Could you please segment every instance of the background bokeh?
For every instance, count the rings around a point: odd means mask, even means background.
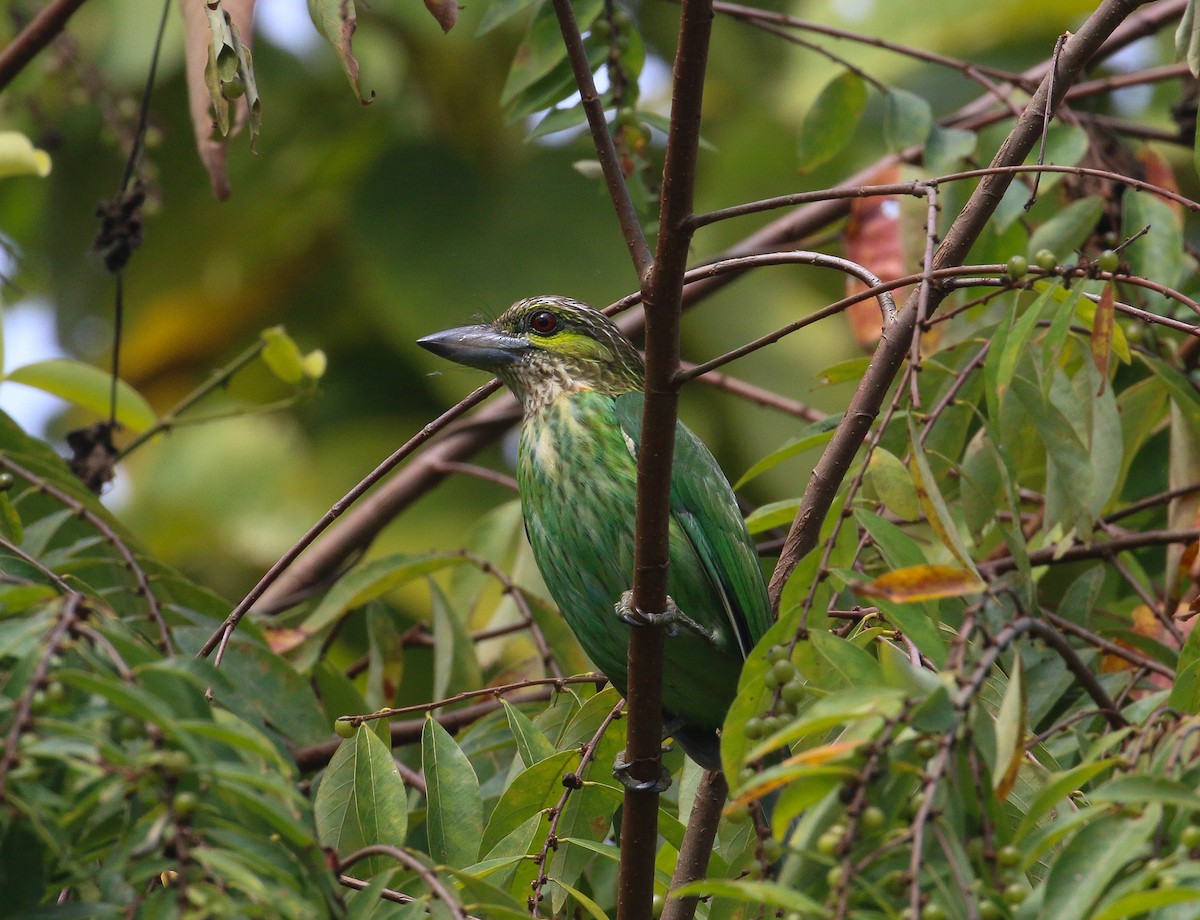
[[[330,361],[318,395],[293,409],[182,428],[143,447],[124,465],[108,500],[155,554],[231,597],[239,596],[334,500],[419,427],[482,381],[480,374],[443,363],[413,345],[422,333],[497,313],[522,295],[559,291],[602,306],[637,286],[603,187],[571,167],[591,154],[586,137],[527,143],[527,124],[506,124],[498,96],[523,27],[518,20],[482,38],[474,34],[487,4],[465,3],[458,26],[445,36],[419,2],[385,0],[360,9],[355,45],[373,105],[357,103],[331,50],[311,30],[302,0],[261,0],[254,53],[264,117],[257,156],[242,136],[231,144],[229,201],[216,202],[194,150],[182,71],[181,31],[173,13],[153,99],[152,202],[143,245],[126,271],[126,321],[122,374],[162,412],[271,326],[283,323],[305,350],[321,348]],[[161,6],[150,0],[90,0],[70,23],[70,46],[42,57],[0,99],[0,126],[26,131],[55,161],[51,177],[0,183],[0,227],[16,254],[4,300],[9,312],[31,300],[52,309],[61,349],[85,360],[108,361],[114,283],[89,247],[96,228],[93,207],[116,190],[124,161],[116,136],[133,121]],[[736,22],[717,20],[697,202],[701,209],[826,185],[879,156],[880,102],[875,98],[861,127],[862,143],[810,175],[795,170],[795,139],[804,111],[837,65]],[[848,0],[780,5],[798,15],[965,57],[985,47],[991,64],[1017,70],[1043,57],[1059,33],[1077,24],[1092,7],[1087,2],[898,3]],[[684,357],[700,361],[838,298],[843,278],[813,269],[776,268],[737,282],[689,313],[684,328]],[[820,324],[726,370],[829,411],[848,397],[846,386],[822,387],[820,369],[860,353],[841,319]],[[682,414],[710,445],[732,478],[797,431],[802,423],[695,384],[685,391]],[[493,484],[454,476],[388,527],[373,551],[457,546],[482,510],[510,496]],[[979,87],[953,73],[879,50],[853,47],[853,60],[875,77],[930,97],[941,115],[976,95]],[[666,3],[636,9],[649,49],[641,104],[664,113],[676,10]],[[754,481],[744,496],[752,504],[800,492],[809,467],[801,457]],[[695,260],[709,258],[770,219],[758,216],[707,228],[695,239]],[[271,398],[268,375],[248,374],[226,398],[234,405]],[[50,422],[51,437],[95,420],[66,412]],[[1138,111],[1165,104],[1141,90],[1125,101]],[[1129,52],[1141,61],[1163,52],[1155,43]],[[8,367],[28,361],[9,344]],[[505,468],[499,447],[484,462]],[[0,396],[11,398],[18,385],[0,384]]]

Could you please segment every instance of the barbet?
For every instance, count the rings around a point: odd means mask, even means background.
[[[771,614],[762,568],[728,482],[705,445],[681,423],[676,427],[670,501],[668,612],[650,617],[632,609],[630,589],[634,565],[636,474],[643,404],[643,362],[640,353],[606,316],[581,302],[558,296],[541,296],[517,302],[492,323],[451,329],[422,338],[418,344],[454,362],[496,373],[523,406],[517,472],[527,538],[547,587],[587,654],[620,692],[626,693],[629,630],[640,623],[657,622],[666,627],[662,692],[664,728],[705,769],[721,769],[718,731],[732,702],[745,655],[770,626]]]

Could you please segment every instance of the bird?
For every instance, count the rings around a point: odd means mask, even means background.
[[[662,697],[664,735],[672,737],[704,770],[721,770],[719,731],[735,695],[744,659],[773,621],[762,565],[729,483],[708,448],[681,422],[676,425],[670,496],[668,600],[666,612],[645,614],[632,607],[637,466],[644,398],[644,363],[640,352],[606,315],[582,302],[558,294],[521,299],[490,323],[453,328],[418,339],[418,344],[443,358],[496,375],[521,402],[522,411],[516,473],[526,534],[543,581],[584,651],[623,696],[627,690],[627,655],[631,629],[649,622],[665,628]]]

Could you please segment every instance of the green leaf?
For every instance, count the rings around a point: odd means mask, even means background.
[[[107,419],[111,408],[112,378],[110,374],[84,363],[69,359],[50,359],[18,367],[6,375],[6,380],[27,385],[59,397]],[[154,425],[157,419],[153,409],[139,393],[123,381],[117,381],[117,421],[131,432],[140,433]]]
[[[1163,776],[1147,774],[1142,775],[1132,774],[1114,778],[1089,794],[1091,803],[1112,803],[1142,806],[1153,803],[1169,807],[1176,807],[1189,812],[1200,810],[1200,795],[1191,787]]]
[[[1037,228],[1032,234],[1027,249],[1031,259],[1040,249],[1048,249],[1056,254],[1061,262],[1066,261],[1069,255],[1079,248],[1094,231],[1103,213],[1105,200],[1098,196],[1089,196],[1072,202],[1057,212],[1055,216]]]
[[[791,887],[774,882],[743,879],[732,880],[724,879],[703,879],[686,884],[672,891],[672,898],[692,896],[708,896],[729,898],[744,902],[799,912],[803,915],[822,918],[828,915],[824,906]]]
[[[524,10],[542,1],[540,0],[495,0],[489,3],[476,31],[476,36],[481,36],[486,34]]]
[[[963,542],[939,489],[920,442],[912,416],[908,418],[911,452],[909,466],[920,504],[930,525],[946,547],[962,567],[978,577],[978,573]]]
[[[1186,4],[1175,34],[1175,48],[1177,60],[1186,60],[1190,71],[1195,76],[1200,75],[1200,25],[1197,21],[1196,12],[1197,0],[1187,0]]]
[[[448,732],[431,717],[427,717],[422,732],[422,766],[426,782],[428,807],[426,825],[430,855],[436,862],[454,865],[467,865],[478,858],[483,829],[483,807],[478,778],[470,762]]]
[[[367,845],[378,844],[402,846],[407,832],[407,802],[406,791],[389,749],[372,731],[360,726],[354,735],[339,746],[325,772],[315,798],[314,810],[318,836],[323,846],[332,847],[342,858]],[[385,859],[372,857],[355,866],[357,875],[370,876],[392,864]]]
[[[866,85],[859,76],[846,70],[824,87],[805,116],[798,138],[797,167],[801,173],[808,172],[831,159],[849,143],[865,108],[867,97]]]
[[[545,2],[530,23],[524,40],[517,49],[504,87],[501,94],[501,104],[507,107],[524,92],[549,75],[566,59],[566,52],[553,5]],[[603,10],[603,0],[583,0],[572,5],[580,31],[587,30]]]
[[[903,89],[890,88],[884,98],[884,139],[891,152],[900,152],[910,147],[925,145],[933,124],[932,107],[924,97]]]
[[[918,518],[920,514],[920,506],[912,478],[903,463],[893,454],[881,447],[877,447],[872,453],[866,472],[866,482],[874,490],[874,494],[883,504],[889,510],[902,520],[910,521]]]
[[[1124,920],[1128,918],[1160,915],[1154,912],[1156,908],[1187,903],[1200,900],[1200,888],[1190,887],[1178,887],[1131,892],[1103,905],[1091,916],[1088,920]]]
[[[1037,916],[1038,920],[1085,920],[1092,916],[1092,909],[1104,891],[1121,870],[1130,862],[1147,854],[1146,845],[1161,817],[1161,808],[1155,804],[1147,809],[1142,817],[1135,819],[1123,814],[1101,816],[1082,827],[1057,855],[1043,885],[1045,893]]]
[[[437,553],[416,554],[395,553],[365,563],[340,580],[300,625],[300,629],[312,635],[336,622],[349,611],[361,606],[412,580],[451,565],[460,565],[467,561],[463,557]]]
[[[837,424],[841,420],[838,415],[814,423],[806,427],[799,437],[790,439],[781,447],[773,451],[752,465],[734,486],[735,491],[740,489],[748,482],[782,462],[797,455],[824,445],[832,438]]]
[[[1121,231],[1123,238],[1129,238],[1149,226],[1149,231],[1126,247],[1123,254],[1128,261],[1133,274],[1144,276],[1176,289],[1188,266],[1183,251],[1183,235],[1180,220],[1169,204],[1149,193],[1126,189],[1122,199],[1122,222]],[[1161,294],[1138,288],[1136,295],[1142,298],[1148,309],[1161,312],[1171,309],[1174,303]]]
[[[354,93],[361,103],[368,104],[374,97],[373,91],[368,98],[364,96],[360,87],[359,64],[352,51],[351,40],[357,26],[354,0],[307,0],[310,17],[317,30],[332,46],[340,62]]]
[[[966,159],[974,153],[978,142],[978,135],[972,131],[933,125],[926,143],[923,158],[923,163],[927,171],[935,175],[941,175],[962,168]]]
[[[433,695],[435,699],[444,699],[456,692],[481,686],[483,682],[473,642],[464,619],[459,616],[457,611],[450,610],[443,593],[436,583],[429,580],[434,643],[434,678]]]
[[[502,704],[522,762],[526,768],[555,754],[555,747],[528,717],[506,700],[501,700]]]
[[[751,534],[756,534],[770,529],[789,525],[793,519],[800,505],[800,499],[787,499],[779,501],[767,503],[756,509],[747,516],[746,521],[747,528]]]
[[[1029,803],[1013,836],[1013,843],[1019,844],[1030,831],[1061,802],[1074,791],[1081,788],[1094,777],[1118,764],[1118,758],[1108,758],[1097,761],[1083,763],[1062,773],[1052,774]]]
[[[571,770],[579,755],[574,751],[563,751],[532,766],[518,774],[502,795],[493,812],[484,831],[481,852],[488,854],[499,841],[520,826],[532,816],[555,804],[562,793],[562,776]]]

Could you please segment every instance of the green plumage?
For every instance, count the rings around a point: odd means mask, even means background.
[[[454,329],[421,339],[420,344],[454,361],[495,372],[521,401],[524,409],[517,470],[526,532],[544,581],[586,652],[618,689],[625,693],[630,626],[618,617],[615,606],[632,584],[634,545],[637,451],[641,442],[642,362],[639,353],[604,315],[577,301],[547,296],[518,302],[490,325]],[[671,492],[669,593],[686,620],[669,628],[664,650],[663,703],[665,716],[684,749],[705,768],[720,769],[717,731],[732,701],[745,655],[772,623],[762,568],[728,483],[706,447],[683,424],[677,424]]]

